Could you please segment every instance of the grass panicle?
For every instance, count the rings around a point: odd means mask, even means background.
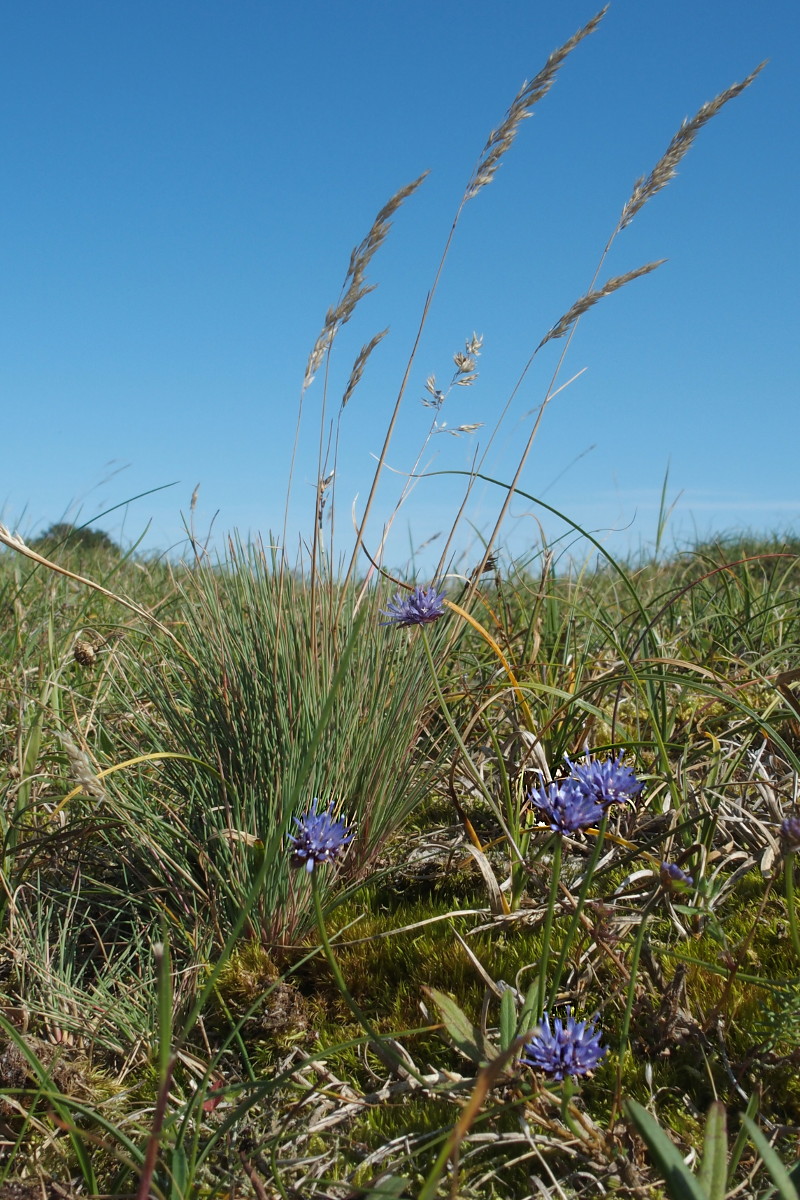
[[[327,313],[320,333],[310,353],[305,372],[303,386],[304,392],[313,381],[331,347],[339,329],[351,319],[360,300],[372,291],[376,285],[366,284],[366,271],[372,259],[385,240],[391,228],[391,220],[404,202],[417,190],[429,172],[425,172],[416,179],[398,190],[378,213],[368,233],[359,245],[353,249],[339,300]]]
[[[623,208],[618,227],[619,231],[627,228],[646,202],[666,186],[677,174],[677,167],[693,143],[698,133],[712,118],[718,114],[727,102],[741,94],[751,84],[766,65],[763,61],[742,81],[733,85],[719,94],[711,101],[704,103],[692,119],[685,119],[664,153],[648,175],[640,178],[635,183],[630,197]]]
[[[575,325],[579,318],[602,299],[628,283],[652,272],[664,263],[666,259],[660,259],[610,279],[599,289],[590,291],[576,301],[548,332],[537,346],[537,350],[542,348],[547,342],[564,337]]]
[[[596,30],[609,9],[606,5],[584,26],[548,57],[546,64],[532,80],[524,82],[498,128],[492,131],[482,151],[466,190],[465,199],[469,200],[475,197],[481,189],[491,183],[503,157],[514,141],[522,121],[532,116],[532,109],[550,90],[562,65],[571,52],[588,36]]]

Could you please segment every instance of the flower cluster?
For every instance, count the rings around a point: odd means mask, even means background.
[[[434,585],[427,589],[417,585],[405,599],[399,591],[393,601],[389,603],[386,610],[382,610],[387,619],[380,624],[401,627],[430,624],[445,615],[444,603],[446,595],[437,592]]]
[[[567,765],[570,769],[570,776],[579,786],[587,796],[591,796],[596,804],[605,810],[612,804],[629,802],[642,791],[644,784],[638,780],[631,769],[622,763],[624,752],[620,750],[619,754],[602,761],[594,760],[587,754],[583,762],[575,764],[566,758]]]
[[[571,775],[566,779],[532,788],[527,797],[528,801],[543,814],[543,818],[555,832],[571,833],[597,824],[612,804],[631,801],[644,787],[630,768],[622,764],[623,751],[619,754],[603,761],[594,760],[588,754],[582,763],[574,763],[566,758]]]
[[[595,802],[576,786],[572,779],[558,782],[553,782],[532,788],[528,794],[527,800],[540,811],[543,820],[548,823],[553,831],[561,833],[573,833],[596,824],[602,818],[602,810]]]
[[[315,797],[309,812],[302,817],[294,819],[298,829],[298,834],[289,836],[292,843],[291,862],[292,867],[304,867],[308,872],[312,872],[315,865],[334,861],[344,846],[351,840],[352,836],[343,820],[334,818],[332,803],[325,811],[317,812],[318,801]]]
[[[550,1019],[546,1013],[532,1040],[524,1045],[522,1062],[546,1073],[559,1082],[569,1076],[586,1075],[595,1068],[607,1052],[607,1048],[600,1044],[601,1032],[595,1028],[596,1014],[591,1021],[576,1022],[567,1008],[565,1022],[558,1018],[554,1018],[551,1029]]]

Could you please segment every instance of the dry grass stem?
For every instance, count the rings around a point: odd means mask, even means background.
[[[590,291],[576,301],[572,306],[547,333],[537,347],[537,351],[549,341],[565,336],[580,317],[600,300],[633,280],[650,273],[667,260],[661,259],[647,264],[611,279],[599,289]]]
[[[733,85],[711,101],[703,105],[691,120],[685,120],[671,141],[666,151],[649,175],[636,181],[630,198],[623,209],[617,232],[626,228],[645,203],[672,180],[677,175],[677,166],[690,147],[700,129],[719,112],[724,105],[750,85],[766,64],[762,62],[741,82]]]
[[[491,182],[502,157],[512,144],[522,121],[531,115],[531,109],[551,88],[560,67],[569,54],[585,37],[594,32],[607,11],[607,5],[564,44],[549,56],[543,69],[529,82],[525,82],[515,98],[500,126],[490,134],[466,191],[465,200],[471,199],[485,186]]]
[[[433,434],[446,433],[458,438],[463,434],[470,434],[481,428],[485,427],[483,422],[467,423],[452,427],[448,426],[446,422],[441,424],[435,423],[432,432]]]
[[[294,442],[291,454],[284,512],[282,544],[286,546],[286,534],[295,464],[303,413],[303,397],[330,350],[337,332],[351,317],[359,301],[377,286],[365,284],[365,272],[371,259],[386,238],[391,227],[391,219],[400,206],[420,185],[427,175],[427,171],[394,194],[378,213],[369,232],[359,245],[352,250],[339,302],[327,312],[322,329],[311,351],[305,371],[298,410]],[[311,561],[316,565],[317,537],[319,529],[320,497],[318,492]],[[322,442],[324,419],[320,421],[320,446]],[[343,401],[342,408],[352,392],[351,387]],[[320,449],[320,476],[322,473],[322,450]],[[359,382],[351,377],[352,388]]]

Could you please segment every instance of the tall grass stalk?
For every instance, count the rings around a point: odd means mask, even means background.
[[[558,895],[561,871],[562,853],[562,838],[556,834],[552,840],[552,856],[550,866],[551,878],[550,889],[546,904],[546,908],[542,934],[542,946],[538,969],[539,975],[536,1016],[537,1020],[541,1020],[546,1010],[546,1000],[548,993],[547,984],[551,939],[555,914],[558,903]]]
[[[785,890],[787,907],[787,914],[790,936],[798,963],[800,963],[800,931],[798,927],[796,899],[794,881],[794,874],[796,855],[796,851],[790,849],[786,855],[784,863]]]
[[[427,294],[410,354],[406,364],[362,514],[357,526],[355,543],[344,578],[345,585],[349,582],[356,568],[367,524],[373,505],[416,355],[432,304],[439,285],[461,215],[467,203],[492,181],[503,157],[513,144],[522,122],[532,114],[533,107],[549,92],[564,61],[583,39],[595,31],[606,12],[605,7],[561,47],[550,55],[545,65],[533,79],[522,86],[501,123],[489,136],[457,208],[430,288]]]

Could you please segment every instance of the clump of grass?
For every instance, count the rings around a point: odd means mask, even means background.
[[[228,572],[197,571],[180,584],[193,620],[181,634],[191,661],[167,658],[142,666],[143,700],[130,753],[173,751],[176,757],[163,759],[162,785],[152,794],[150,825],[167,850],[174,846],[174,832],[161,814],[177,810],[184,832],[182,873],[192,878],[217,917],[218,928],[228,928],[264,859],[269,863],[251,932],[271,945],[293,940],[308,929],[312,910],[302,881],[286,875],[286,851],[294,820],[308,805],[307,796],[318,796],[359,832],[337,875],[339,888],[357,883],[373,870],[384,846],[430,789],[422,764],[445,750],[444,736],[426,733],[426,717],[433,689],[418,647],[390,641],[380,623],[380,598],[373,594],[357,613],[352,598],[335,624],[331,609],[340,602],[338,592],[320,591],[314,608],[304,583],[281,571],[260,552],[234,548]],[[338,668],[347,663],[316,748],[313,741]]]

